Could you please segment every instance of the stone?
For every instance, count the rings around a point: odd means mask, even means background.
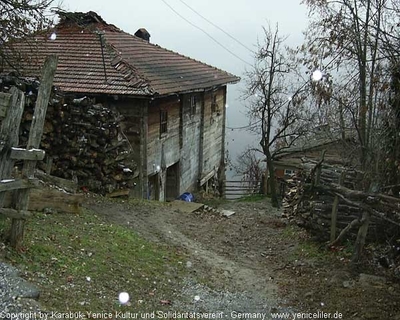
[[[359,284],[363,287],[383,287],[386,283],[386,278],[379,276],[372,275],[361,273],[359,277]]]
[[[21,278],[11,278],[9,279],[10,287],[12,288],[9,294],[11,299],[12,298],[16,297],[20,298],[37,299],[38,299],[40,295],[40,291],[37,287]]]
[[[229,217],[235,214],[235,211],[227,210],[223,210],[221,211],[223,216],[225,217]]]
[[[354,281],[345,280],[347,281],[343,281],[343,283],[342,283],[344,288],[353,288],[355,284]]]
[[[16,277],[20,275],[20,274],[19,270],[12,266],[4,263],[2,262],[0,262],[0,276],[2,277],[7,276],[12,277]]]

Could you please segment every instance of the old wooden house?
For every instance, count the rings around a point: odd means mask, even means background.
[[[217,177],[222,178],[224,174],[225,119],[226,115],[227,84],[239,82],[239,78],[231,74],[161,47],[150,42],[150,36],[145,29],[139,29],[133,36],[106,22],[94,12],[86,13],[60,13],[60,21],[54,29],[35,36],[34,39],[14,44],[15,60],[3,62],[2,67],[3,74],[14,70],[26,77],[39,77],[40,67],[47,54],[58,54],[59,61],[54,83],[57,91],[65,96],[76,98],[88,97],[105,107],[118,113],[121,117],[118,135],[128,142],[133,159],[137,165],[131,176],[135,186],[130,192],[140,197],[161,200],[172,199],[187,191],[192,191],[208,183],[210,179]],[[84,184],[85,177],[78,176],[78,183]]]

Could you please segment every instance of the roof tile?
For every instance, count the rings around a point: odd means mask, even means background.
[[[64,19],[55,29],[56,39],[51,41],[49,33],[43,33],[35,36],[33,41],[14,43],[14,49],[25,59],[12,61],[13,65],[20,66],[19,71],[25,76],[38,76],[40,68],[46,55],[57,54],[59,58],[58,68],[55,76],[54,83],[62,92],[98,93],[128,95],[162,95],[203,89],[236,82],[240,79],[234,75],[148,42],[138,37],[124,32],[112,25],[108,24],[92,11],[86,14],[78,13],[68,13],[68,19]],[[71,23],[71,18],[76,14],[80,15],[75,23]]]

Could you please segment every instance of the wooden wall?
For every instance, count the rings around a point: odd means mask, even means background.
[[[182,131],[180,171],[181,176],[180,183],[180,188],[182,192],[189,191],[195,191],[201,168],[200,160],[201,161],[200,155],[202,146],[202,120],[204,96],[203,93],[197,93],[195,94],[186,94],[181,96],[182,110],[181,108],[182,122]],[[192,108],[191,96],[195,97],[196,107]]]
[[[121,126],[123,130],[135,151],[135,158],[141,165],[142,174],[140,191],[137,195],[146,198],[158,199],[162,201],[166,199],[166,187],[168,183],[167,169],[174,165],[179,179],[177,186],[177,193],[192,192],[198,187],[198,182],[205,177],[212,177],[211,173],[217,173],[224,151],[225,106],[226,100],[226,86],[216,90],[165,97],[153,100],[132,99],[124,101],[113,101],[112,105],[125,117]],[[168,128],[165,134],[160,134],[160,110],[168,111]],[[192,97],[195,97],[195,109],[192,104]],[[149,190],[158,193],[149,195]]]
[[[148,175],[156,173],[157,166],[160,166],[163,170],[180,160],[179,141],[180,109],[180,101],[178,97],[174,96],[173,97],[156,100],[149,105],[148,122],[147,153],[147,171]],[[167,133],[160,137],[160,110],[166,110],[168,114],[168,126]]]
[[[204,122],[203,145],[204,143],[203,151],[202,177],[206,176],[214,170],[217,172],[222,158],[223,157],[224,143],[225,111],[225,91],[226,86],[213,91],[209,91],[205,93],[204,102]],[[213,107],[214,99],[214,94],[216,104],[215,108]]]

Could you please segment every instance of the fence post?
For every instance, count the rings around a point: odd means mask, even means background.
[[[330,242],[332,243],[335,241],[336,237],[336,233],[337,217],[339,201],[339,197],[336,195],[334,199],[332,210],[331,220],[330,237]],[[345,171],[342,171],[339,178],[339,184],[341,187],[344,183],[345,175]]]
[[[0,142],[2,142],[2,149],[0,152],[0,180],[10,178],[14,166],[14,162],[11,158],[11,147],[17,145],[19,140],[19,130],[21,119],[23,113],[25,100],[23,92],[14,87],[10,89],[11,98],[6,112],[6,117],[2,120],[2,124],[0,130]],[[4,207],[3,206],[5,196],[5,192],[0,192],[0,208]]]
[[[52,89],[54,75],[57,67],[58,59],[56,55],[51,55],[46,58],[43,67],[41,82],[35,107],[33,120],[31,126],[27,149],[39,148],[42,136],[44,123],[48,105]],[[24,231],[25,219],[12,219],[10,237],[10,242],[11,246],[17,249],[20,246],[24,236]],[[29,193],[29,189],[21,189],[14,192],[12,207],[18,210],[28,210]],[[25,160],[22,172],[23,178],[33,178],[36,164],[36,160]]]
[[[361,221],[362,225],[360,227],[358,232],[352,259],[352,263],[356,263],[360,260],[361,254],[365,244],[366,238],[368,231],[371,218],[371,214],[370,211],[364,210]]]

